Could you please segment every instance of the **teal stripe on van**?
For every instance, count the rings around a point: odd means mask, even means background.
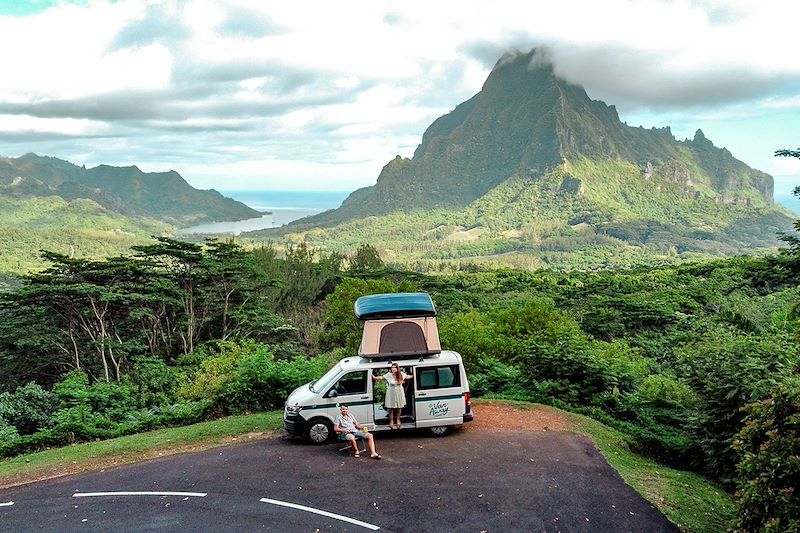
[[[333,408],[338,407],[340,402],[335,402],[333,403],[324,404],[320,404],[309,406],[301,406],[301,410],[308,410],[326,408]],[[371,399],[367,401],[345,402],[346,405],[351,406],[371,404],[373,403]]]
[[[456,399],[463,398],[463,393],[458,395],[438,396],[427,396],[423,398],[416,398],[415,403],[431,401],[432,400],[443,400]]]

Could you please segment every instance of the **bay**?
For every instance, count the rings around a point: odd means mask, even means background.
[[[349,195],[349,191],[227,191],[218,191],[225,196],[240,201],[252,208],[265,213],[260,217],[237,221],[218,222],[201,224],[177,230],[178,233],[187,234],[195,233],[212,234],[229,234],[238,235],[243,232],[282,226],[292,221],[339,207],[344,199]]]

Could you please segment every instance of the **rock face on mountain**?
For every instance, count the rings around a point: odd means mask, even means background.
[[[384,167],[375,185],[355,191],[339,209],[298,221],[294,225],[313,224],[327,226],[356,218],[418,208],[464,208],[513,178],[537,179],[552,169],[582,161],[623,163],[637,167],[639,176],[670,190],[678,187],[686,197],[724,204],[729,203],[760,205],[772,204],[773,178],[735,159],[728,150],[715,147],[699,129],[692,140],[676,141],[669,128],[649,129],[633,127],[621,122],[614,107],[589,98],[584,89],[557,77],[551,64],[535,51],[525,54],[519,53],[507,54],[497,62],[480,92],[431,124],[411,159],[397,157]],[[599,183],[608,178],[600,173],[576,177],[574,169],[567,168],[560,191],[593,199]]]
[[[104,165],[88,169],[56,158],[27,154],[18,158],[0,158],[0,194],[18,196],[59,196],[67,200],[82,198],[91,199],[107,209],[127,215],[149,217],[179,225],[189,225],[211,221],[239,220],[260,216],[259,212],[237,201],[225,197],[215,190],[199,190],[192,187],[175,171],[152,173],[143,172],[135,166],[125,167],[116,167]]]

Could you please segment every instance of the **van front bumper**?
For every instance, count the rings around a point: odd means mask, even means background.
[[[287,432],[293,435],[302,435],[306,428],[307,422],[299,413],[294,414],[285,414],[284,419],[284,427]]]

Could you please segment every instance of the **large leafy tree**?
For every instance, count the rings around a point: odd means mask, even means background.
[[[66,369],[84,369],[107,381],[113,377],[119,379],[122,366],[136,343],[136,336],[130,335],[132,313],[141,297],[139,289],[146,274],[139,263],[125,258],[112,258],[106,261],[92,261],[46,252],[42,255],[51,263],[51,267],[41,273],[25,276],[23,288],[16,292],[4,295],[3,314],[5,318],[0,335],[5,344],[12,347],[17,353],[14,366],[25,375],[51,380]]]
[[[201,245],[179,241],[163,237],[157,237],[154,244],[132,247],[137,252],[136,256],[150,264],[155,271],[165,276],[172,286],[172,295],[181,307],[177,331],[182,342],[182,353],[191,353],[194,349],[198,333],[208,318],[206,312],[207,308],[204,304],[204,295],[202,289],[202,272],[203,254]]]
[[[275,283],[258,269],[254,255],[231,242],[208,241],[204,246],[159,237],[154,244],[137,247],[135,256],[93,261],[46,252],[44,256],[52,265],[45,271],[24,277],[20,290],[2,295],[0,310],[0,366],[3,376],[0,386],[10,388],[30,379],[52,384],[67,370],[82,369],[95,379],[106,381],[119,380],[138,356],[156,356],[168,362],[178,355],[191,353],[200,342],[212,339],[249,338],[271,342],[285,340],[295,332],[270,309],[265,291]]]

